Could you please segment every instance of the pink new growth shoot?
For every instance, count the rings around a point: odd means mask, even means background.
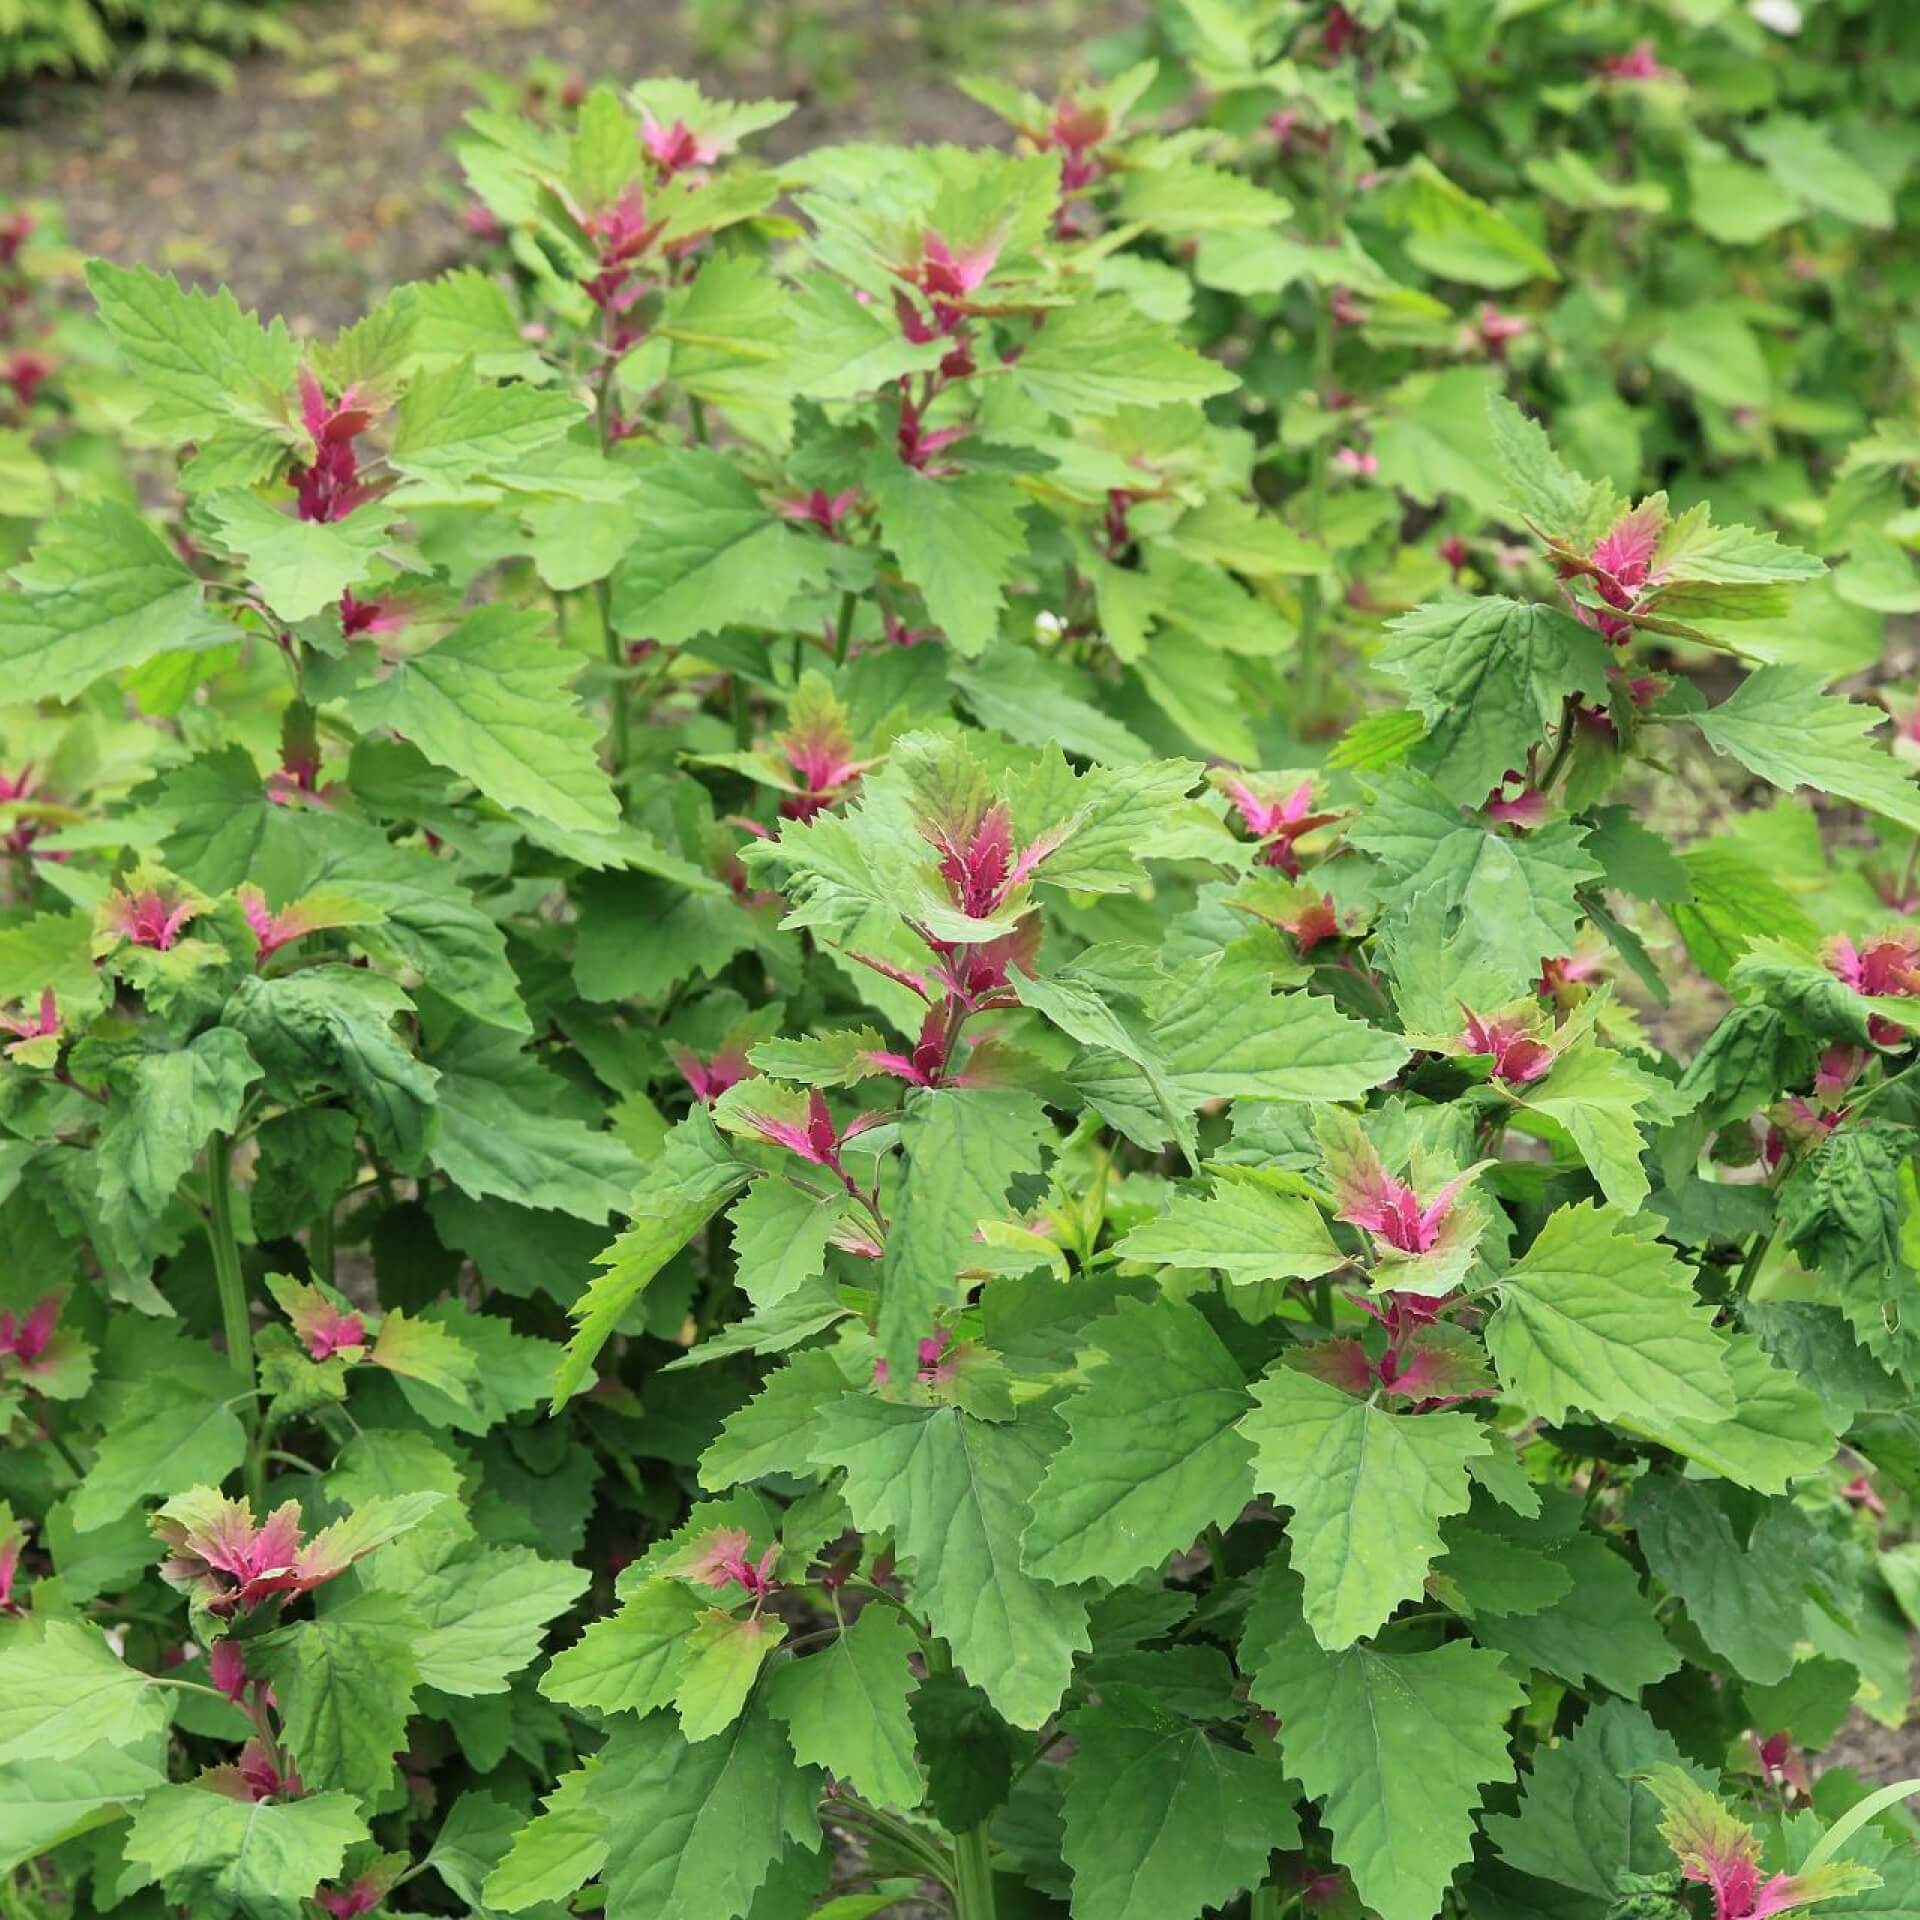
[[[368,496],[359,479],[354,440],[371,422],[373,411],[360,400],[356,388],[349,386],[336,402],[329,402],[318,379],[304,367],[299,376],[302,422],[316,447],[312,464],[292,466],[288,476],[296,491],[298,516],[302,521],[325,522],[343,519]]]
[[[1834,1862],[1797,1874],[1778,1873],[1763,1877],[1759,1834],[1680,1768],[1666,1764],[1649,1770],[1646,1781],[1662,1807],[1661,1833],[1677,1858],[1684,1878],[1712,1889],[1715,1920],[1767,1920],[1790,1909],[1880,1885],[1879,1875],[1852,1863]]]
[[[200,904],[167,887],[147,887],[133,893],[116,891],[109,896],[104,915],[105,928],[140,947],[158,951],[172,950],[184,928],[202,911]]]
[[[1537,1037],[1522,1016],[1482,1017],[1463,1007],[1464,1025],[1460,1038],[1462,1047],[1471,1054],[1492,1056],[1492,1077],[1513,1086],[1524,1085],[1542,1077],[1550,1070],[1554,1058],[1551,1046]]]
[[[758,1602],[778,1587],[772,1575],[781,1554],[777,1544],[768,1547],[757,1563],[748,1558],[750,1537],[744,1528],[717,1528],[702,1538],[686,1565],[686,1577],[699,1584],[721,1591],[735,1585]]]
[[[1339,818],[1338,812],[1313,812],[1315,789],[1312,778],[1304,779],[1281,797],[1259,791],[1243,777],[1226,777],[1217,782],[1246,830],[1261,843],[1260,864],[1277,867],[1291,878],[1298,878],[1301,870],[1295,843],[1312,831]]]
[[[17,1316],[12,1311],[0,1311],[0,1359],[12,1360],[31,1375],[51,1347],[63,1298],[59,1292],[49,1292],[23,1315]]]
[[[1892,929],[1859,947],[1845,935],[1834,936],[1825,946],[1824,957],[1829,972],[1863,996],[1905,998],[1920,994],[1920,934],[1908,929]],[[1899,1044],[1906,1035],[1903,1025],[1876,1013],[1869,1017],[1869,1035],[1876,1044],[1889,1047]]]
[[[1338,1218],[1362,1227],[1402,1254],[1417,1255],[1431,1251],[1440,1240],[1466,1176],[1460,1176],[1444,1185],[1424,1208],[1411,1186],[1387,1173],[1376,1161],[1372,1166],[1359,1168],[1337,1188]]]

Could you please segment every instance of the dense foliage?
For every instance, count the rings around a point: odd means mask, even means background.
[[[740,152],[787,110],[653,79],[541,121],[482,111],[459,146],[490,260],[396,292],[334,340],[303,344],[219,294],[101,261],[86,275],[119,370],[43,299],[59,250],[15,218],[0,299],[36,363],[0,444],[37,521],[0,606],[8,902],[0,928],[0,1839],[22,1915],[608,1914],[612,1920],[855,1920],[931,1889],[962,1918],[1374,1915],[1383,1920],[1913,1914],[1920,1860],[1899,1796],[1809,1765],[1853,1710],[1901,1725],[1919,1616],[1920,1097],[1912,727],[1836,690],[1915,600],[1909,160],[1889,8],[1827,9],[1815,78],[1727,8],[1550,10],[1181,4],[1150,59],[1047,101],[972,83],[1019,131],[1012,152],[839,144],[773,170]],[[128,478],[158,464],[178,503],[144,511]]]
[[[234,82],[236,58],[262,47],[288,48],[297,43],[292,25],[283,18],[282,0],[5,0],[0,6],[0,89],[38,77],[139,79],[180,77],[225,88]]]

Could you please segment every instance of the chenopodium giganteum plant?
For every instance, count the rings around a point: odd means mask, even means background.
[[[173,525],[104,496],[51,520],[0,603],[0,648],[35,707],[9,709],[12,906],[0,934],[4,1080],[0,1823],[26,1911],[204,1916],[466,1912],[709,1920],[873,1913],[941,1884],[961,1915],[1637,1915],[1915,1912],[1920,1860],[1889,1800],[1805,1767],[1854,1705],[1899,1724],[1920,1563],[1879,1539],[1920,1482],[1913,1061],[1920,932],[1904,922],[1920,792],[1859,707],[1793,664],[1699,686],[1676,663],[1782,609],[1820,563],[1761,534],[1582,479],[1509,401],[1492,410],[1500,525],[1536,555],[1509,598],[1442,593],[1389,625],[1376,664],[1405,705],[1358,721],[1329,758],[1287,732],[1289,647],[1324,551],[1256,493],[1230,374],[1157,317],[1151,222],[1087,217],[1089,170],[1173,170],[1249,235],[1285,209],[1166,137],[1119,131],[1145,73],[1069,99],[1020,154],[831,147],[774,174],[734,153],[779,108],[715,105],[678,82],[590,94],[567,132],[481,115],[464,155],[517,266],[404,288],[326,345],[149,273],[95,264],[98,307],[149,399],[137,434],[186,455]],[[1637,815],[1700,742],[1793,846],[1803,786],[1831,800],[1858,849],[1812,916],[1733,836],[1677,849]],[[1695,971],[1725,1011],[1683,1056],[1660,999]],[[1203,763],[1218,711],[1269,765]]]

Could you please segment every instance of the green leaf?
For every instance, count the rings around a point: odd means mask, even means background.
[[[440,1123],[431,1150],[432,1161],[464,1192],[478,1199],[493,1195],[600,1224],[624,1210],[641,1174],[640,1162],[614,1133],[593,1130],[569,1113],[550,1110],[567,1097],[567,1086],[505,1034],[470,1027],[434,1055]]]
[[[912,1378],[916,1342],[930,1333],[939,1310],[958,1303],[965,1293],[957,1273],[976,1262],[974,1233],[980,1221],[1004,1215],[1009,1187],[1018,1177],[1040,1172],[1043,1143],[1052,1144],[1054,1133],[1039,1098],[1024,1092],[964,1089],[920,1089],[910,1094],[899,1131],[908,1166],[891,1208],[892,1218],[881,1268],[880,1340],[896,1379]]]
[[[233,640],[234,629],[207,611],[202,586],[161,534],[123,504],[101,500],[75,508],[44,526],[30,560],[13,570],[21,592],[0,594],[0,663],[43,699],[70,700],[103,676],[140,665],[165,652],[203,649]]]
[[[1196,1308],[1169,1297],[1146,1302],[1125,1300],[1087,1329],[1083,1340],[1095,1358],[1084,1387],[1059,1405],[1071,1437],[1051,1458],[1032,1499],[1033,1517],[1022,1539],[1022,1563],[1028,1572],[1063,1585],[1097,1579],[1119,1586],[1192,1544],[1210,1526],[1229,1526],[1252,1496],[1251,1447],[1235,1426],[1250,1405],[1243,1370]]]
[[[612,618],[618,632],[672,646],[736,622],[761,627],[779,627],[783,609],[796,593],[825,579],[824,547],[781,522],[732,459],[715,451],[691,449],[672,452],[642,468],[632,499],[632,524],[638,536],[613,578]]]
[[[1708,744],[1787,793],[1801,787],[1853,803],[1914,830],[1920,830],[1920,789],[1902,763],[1867,739],[1886,717],[1881,710],[1822,693],[1824,675],[1815,668],[1769,665],[1754,672],[1721,704],[1694,718]]]
[[[1024,744],[1042,748],[1051,744],[1109,766],[1122,766],[1149,758],[1149,748],[1137,734],[1094,704],[1096,692],[1094,681],[1063,662],[1047,658],[1029,646],[998,642],[977,660],[953,659],[948,677],[980,724]]]
[[[1727,1343],[1726,1364],[1736,1403],[1735,1413],[1722,1420],[1705,1420],[1682,1415],[1644,1415],[1625,1423],[1717,1474],[1761,1493],[1784,1493],[1794,1478],[1823,1470],[1835,1454],[1836,1437],[1818,1396],[1773,1361],[1757,1339],[1736,1332]]]
[[[1734,1413],[1736,1401],[1727,1373],[1725,1338],[1713,1329],[1711,1309],[1695,1298],[1687,1270],[1668,1247],[1637,1236],[1624,1214],[1585,1201],[1553,1212],[1527,1252],[1500,1278],[1501,1302],[1485,1332],[1502,1384],[1528,1411],[1555,1425],[1576,1405],[1603,1419],[1688,1417],[1713,1421]]]
[[[1131,404],[1149,406],[1199,402],[1235,388],[1237,377],[1143,317],[1124,297],[1088,299],[1049,314],[1012,366],[1014,383],[1038,405],[1067,418],[1104,416]]]
[[[1911,1250],[1909,1219],[1914,1211],[1913,1135],[1908,1129],[1869,1121],[1832,1129],[1789,1173],[1778,1194],[1779,1220],[1788,1244],[1805,1260],[1817,1263],[1859,1342],[1883,1364],[1904,1375],[1920,1371],[1920,1327],[1914,1323],[1914,1308],[1920,1297]]]
[[[342,1788],[364,1804],[378,1799],[394,1776],[396,1755],[405,1748],[417,1671],[411,1643],[420,1623],[400,1596],[378,1590],[357,1594],[310,1620],[280,1630],[250,1644],[250,1663],[273,1687],[288,1744],[307,1789]]]
[[[913,1631],[892,1607],[870,1604],[824,1648],[803,1659],[788,1659],[769,1679],[766,1710],[785,1725],[794,1756],[802,1764],[822,1767],[878,1806],[910,1811],[921,1801],[923,1786],[907,1704],[916,1684],[909,1662],[919,1649]]]
[[[1671,1735],[1656,1726],[1640,1708],[1624,1700],[1606,1700],[1593,1705],[1573,1733],[1538,1747],[1517,1813],[1490,1817],[1485,1823],[1487,1835],[1514,1869],[1606,1901],[1612,1899],[1621,1873],[1649,1874],[1665,1869],[1671,1856],[1658,1830],[1659,1804],[1636,1778],[1657,1764],[1680,1765],[1682,1759]]]
[[[1548,536],[1583,547],[1598,517],[1608,510],[1602,490],[1570,470],[1555,453],[1545,431],[1501,392],[1489,395],[1488,406],[1493,438],[1511,503],[1523,519]]]
[[[1272,992],[1270,970],[1259,962],[1216,951],[1160,979],[1149,1000],[1148,1042],[1177,1117],[1210,1100],[1234,1098],[1299,1102],[1355,1099],[1395,1075],[1410,1054],[1405,1041],[1343,1014],[1329,998],[1304,991]],[[1141,1070],[1118,1053],[1095,1049],[1075,1061],[1068,1076],[1100,1112],[1140,1144],[1156,1148],[1168,1138],[1169,1123]]]
[[[95,1745],[74,1761],[44,1760],[0,1764],[0,1871],[9,1873],[71,1838],[122,1820],[149,1790],[166,1784],[164,1739],[157,1736],[137,1748],[121,1749]]]
[[[1554,1558],[1571,1578],[1564,1597],[1532,1614],[1475,1618],[1475,1635],[1485,1646],[1510,1654],[1514,1668],[1539,1668],[1580,1687],[1592,1680],[1629,1697],[1682,1665],[1680,1652],[1667,1640],[1631,1566],[1598,1535],[1576,1531],[1554,1549]]]
[[[0,1762],[72,1759],[100,1743],[124,1749],[164,1732],[169,1720],[169,1700],[147,1674],[119,1659],[96,1629],[50,1618],[38,1628],[18,1631],[0,1650]]]
[[[1031,1577],[1019,1567],[1019,1538],[1027,1523],[1032,1496],[1064,1431],[1050,1415],[1030,1409],[1011,1422],[984,1422],[951,1407],[915,1407],[849,1394],[821,1413],[812,1458],[820,1466],[845,1468],[845,1501],[862,1530],[895,1529],[897,1554],[911,1572],[914,1595],[966,1674],[1015,1726],[1038,1728],[1056,1708],[1067,1686],[1074,1654],[1089,1648],[1084,1595]]]
[[[739,1619],[719,1608],[707,1608],[698,1616],[687,1636],[675,1690],[675,1705],[684,1737],[691,1742],[706,1741],[738,1719],[767,1656],[785,1636],[786,1627],[776,1617],[759,1612]]]
[[[1670,313],[1647,353],[1652,365],[1719,406],[1765,408],[1771,400],[1772,381],[1767,358],[1758,335],[1746,320],[1743,309],[1734,302],[1703,302]]]
[[[1555,1121],[1569,1133],[1608,1203],[1628,1214],[1638,1211],[1651,1189],[1640,1159],[1645,1144],[1638,1122],[1669,1119],[1680,1104],[1671,1086],[1625,1056],[1602,1045],[1589,1032],[1560,1054],[1545,1077],[1517,1091],[1522,1105]]]
[[[867,485],[876,505],[882,537],[897,559],[908,583],[920,590],[931,616],[961,656],[979,656],[997,636],[1005,590],[1015,565],[1027,550],[1027,536],[1021,513],[1026,497],[1010,479],[984,472],[932,476],[905,466],[890,450],[875,451],[866,468]]]
[[[834,1354],[823,1348],[799,1352],[769,1375],[759,1394],[731,1414],[700,1458],[699,1484],[712,1491],[790,1471],[795,1460],[806,1458],[814,1420],[819,1411],[845,1391],[848,1383]]]
[[[367,1359],[397,1376],[404,1383],[418,1386],[462,1408],[471,1406],[468,1388],[478,1367],[478,1356],[438,1321],[408,1315],[397,1307],[385,1315]],[[443,1409],[430,1399],[423,1408],[423,1418],[437,1418]]]
[[[301,1920],[309,1896],[320,1883],[337,1878],[347,1850],[367,1836],[351,1796],[340,1792],[317,1793],[286,1803],[256,1802],[190,1783],[163,1787],[148,1795],[137,1811],[125,1842],[126,1858],[163,1882],[171,1899],[215,1920]]]
[[[628,1711],[645,1715],[671,1703],[688,1655],[688,1640],[706,1605],[697,1592],[676,1579],[657,1578],[644,1582],[625,1597],[616,1613],[589,1626],[578,1642],[554,1657],[540,1682],[541,1693],[562,1704],[609,1713]]]
[[[1627,1514],[1651,1572],[1682,1599],[1690,1619],[1710,1648],[1726,1659],[1744,1679],[1765,1685],[1780,1682],[1793,1670],[1807,1599],[1805,1569],[1814,1544],[1796,1509],[1785,1505],[1764,1511],[1743,1542],[1716,1491],[1705,1482],[1652,1473],[1634,1484]]]
[[[511,1677],[538,1656],[546,1623],[578,1599],[590,1582],[589,1572],[568,1563],[545,1559],[529,1549],[515,1546],[476,1549],[449,1561],[410,1586],[407,1597],[423,1625],[412,1639],[421,1682],[460,1697],[506,1692]]]
[[[1516,287],[1535,277],[1556,281],[1562,276],[1541,246],[1492,206],[1461,189],[1422,154],[1403,170],[1401,177],[1374,197],[1379,214],[1408,231],[1407,254],[1424,270],[1439,277],[1497,290]]]
[[[829,274],[810,274],[789,290],[788,303],[795,330],[787,349],[787,372],[794,391],[822,403],[858,398],[877,391],[909,373],[930,370],[944,356],[945,344],[938,340],[916,344],[907,340],[885,303],[863,301],[850,286]]]
[[[200,1150],[215,1131],[229,1132],[238,1124],[248,1090],[262,1075],[239,1032],[223,1027],[209,1029],[178,1050],[134,1054],[109,1069],[111,1096],[97,1139],[95,1165],[96,1191],[102,1219],[132,1266],[150,1266],[161,1220]]]
[[[386,678],[349,696],[349,711],[360,726],[389,728],[403,735],[429,759],[472,781],[488,799],[575,832],[611,832],[619,826],[619,805],[597,757],[598,729],[569,691],[580,661],[545,639],[545,616],[497,605],[476,611],[436,645],[409,657]]]
[[[1576,889],[1603,876],[1582,845],[1585,829],[1558,822],[1513,839],[1466,815],[1426,776],[1409,770],[1392,770],[1378,777],[1373,806],[1349,832],[1351,844],[1380,858],[1387,879],[1382,899],[1409,917],[1416,938],[1434,939],[1456,918],[1497,932],[1498,949],[1529,975],[1535,972],[1541,959],[1570,953],[1577,941],[1581,913]]]
[[[1439,790],[1456,803],[1477,808],[1525,754],[1563,724],[1563,702],[1580,693],[1592,701],[1606,696],[1609,650],[1599,635],[1556,607],[1495,597],[1434,601],[1388,624],[1392,639],[1379,657],[1381,667],[1405,686],[1409,701],[1427,720],[1426,740],[1414,750],[1414,763],[1427,770]]]
[[[1252,1179],[1216,1178],[1206,1196],[1190,1190],[1177,1191],[1159,1214],[1117,1241],[1113,1250],[1129,1261],[1217,1269],[1236,1282],[1249,1283],[1292,1278],[1314,1279],[1343,1264],[1346,1258],[1335,1245],[1318,1207],[1296,1194],[1277,1191]]]
[[[561,1776],[553,1792],[546,1796],[543,1810],[515,1835],[510,1849],[486,1879],[481,1894],[489,1908],[516,1913],[541,1902],[563,1900],[603,1868],[610,1849],[610,1822],[606,1810],[591,1803],[589,1795],[601,1763],[599,1755],[589,1755],[581,1766]]]
[[[285,622],[299,622],[338,602],[344,590],[365,577],[387,540],[393,512],[379,501],[363,504],[340,520],[302,521],[252,492],[224,490],[207,496],[202,505],[218,526],[220,541],[237,559],[269,608]]]
[[[1296,1847],[1300,1837],[1284,1766],[1272,1751],[1248,1753],[1226,1745],[1178,1717],[1130,1700],[1083,1709],[1065,1722],[1077,1745],[1065,1795],[1063,1856],[1073,1873],[1072,1910],[1076,1920],[1172,1920],[1227,1905],[1240,1890],[1261,1885],[1272,1849]]]
[[[73,1516],[76,1529],[85,1532],[111,1524],[143,1497],[175,1494],[197,1485],[218,1485],[243,1463],[247,1435],[235,1411],[199,1382],[161,1374],[136,1383],[101,1439],[89,1471],[74,1496]]]
[[[551,377],[536,347],[521,334],[520,321],[502,284],[477,267],[464,267],[413,287],[413,322],[408,344],[415,363],[436,371],[468,358],[482,377],[540,380]]]
[[[796,1764],[781,1725],[757,1708],[711,1739],[689,1744],[664,1714],[614,1732],[587,1787],[588,1802],[607,1820],[608,1850],[604,1875],[609,1913],[647,1915],[649,1920],[742,1920],[778,1857],[791,1845],[813,1851],[819,1844],[817,1805],[823,1782],[817,1770]]]
[[[737,1283],[758,1309],[775,1306],[824,1271],[828,1241],[850,1206],[850,1197],[843,1192],[819,1195],[774,1175],[757,1180],[730,1213]]]
[[[290,408],[298,367],[298,350],[280,318],[265,327],[224,288],[212,293],[183,290],[172,277],[95,260],[88,263],[87,280],[103,321],[130,369],[137,375],[145,405],[140,424],[179,441],[215,439],[239,430],[249,438],[269,438],[296,448],[304,438],[291,421]]]
[[[1256,1406],[1240,1423],[1254,1451],[1254,1484],[1293,1510],[1287,1528],[1294,1570],[1304,1580],[1304,1615],[1320,1644],[1336,1651],[1379,1628],[1402,1602],[1420,1591],[1432,1559],[1445,1550],[1437,1522],[1466,1509],[1472,1500],[1466,1462],[1492,1448],[1483,1424],[1462,1413],[1396,1414],[1305,1373],[1282,1366],[1253,1387]]]
[[[541,389],[519,383],[497,384],[481,378],[469,360],[416,375],[396,413],[390,459],[396,471],[416,479],[455,484],[482,475],[506,482],[526,477],[538,488],[538,467],[529,470],[527,456],[549,447],[585,418],[579,402],[568,392]]]
[[[1504,1721],[1527,1697],[1497,1655],[1458,1640],[1425,1652],[1391,1653],[1361,1644],[1333,1654],[1322,1649],[1299,1616],[1297,1582],[1271,1571],[1248,1619],[1241,1664],[1252,1672],[1252,1697],[1282,1720],[1282,1753],[1288,1769],[1321,1804],[1335,1859],[1349,1870],[1361,1900],[1384,1920],[1433,1920],[1456,1868],[1469,1857],[1482,1788],[1514,1777]]]
[[[627,1208],[631,1223],[600,1258],[607,1271],[596,1277],[570,1310],[577,1327],[554,1384],[555,1405],[564,1404],[582,1385],[596,1357],[623,1316],[662,1267],[744,1187],[754,1169],[733,1156],[703,1108],[696,1106],[668,1137]]]
[[[1777,114],[1758,124],[1741,128],[1740,141],[1786,191],[1803,202],[1857,225],[1879,229],[1891,228],[1895,218],[1892,198],[1876,176],[1834,144],[1818,123],[1794,114]]]
[[[933,1813],[951,1832],[962,1832],[986,1822],[1010,1797],[1017,1748],[1023,1743],[979,1689],[968,1684],[957,1672],[929,1673],[912,1696],[908,1709],[927,1771],[928,1805]]]
[[[1801,202],[1761,168],[1744,165],[1710,143],[1701,140],[1689,152],[1687,160],[1687,214],[1694,225],[1710,239],[1729,247],[1753,245],[1802,217]]]
[[[269,1092],[294,1104],[321,1090],[346,1092],[381,1152],[403,1170],[421,1166],[433,1116],[436,1075],[406,1048],[391,1022],[413,1009],[410,998],[394,981],[363,969],[328,963],[276,978],[244,977],[223,1014],[223,1024],[238,1031],[265,1073]]]

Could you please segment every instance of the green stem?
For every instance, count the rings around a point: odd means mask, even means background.
[[[611,583],[608,578],[594,583],[606,661],[612,670],[608,692],[610,728],[610,772],[624,811],[626,802],[624,779],[631,757],[631,710],[625,678],[626,662],[624,643],[615,629],[611,616]]]
[[[232,1215],[231,1166],[233,1145],[229,1136],[218,1131],[211,1136],[207,1156],[209,1200],[209,1235],[229,1362],[250,1402],[242,1417],[248,1431],[245,1477],[247,1497],[257,1507],[264,1488],[264,1458],[258,1447],[258,1410],[250,1403],[257,1382],[244,1273]]]
[[[1324,699],[1326,674],[1325,597],[1319,576],[1308,576],[1301,590],[1301,620],[1297,648],[1297,686],[1303,719],[1310,722],[1319,715]],[[1347,166],[1347,130],[1335,127],[1328,151],[1328,176],[1321,204],[1320,238],[1330,242],[1337,238],[1343,224]],[[1320,291],[1315,296],[1312,347],[1312,381],[1316,403],[1324,405],[1333,385],[1335,326],[1328,292]],[[1316,543],[1323,534],[1329,456],[1328,433],[1317,434],[1310,447],[1305,532]]]
[[[967,1831],[952,1835],[955,1865],[955,1920],[995,1920],[995,1895],[991,1871],[988,1826],[984,1821]],[[927,1645],[926,1656],[929,1675],[953,1671],[951,1650],[943,1639],[933,1639]]]
[[[1736,1298],[1743,1298],[1748,1294],[1773,1243],[1777,1228],[1769,1228],[1765,1232],[1756,1233],[1736,1277],[1733,1290]]]
[[[731,716],[736,747],[742,751],[751,749],[753,742],[753,728],[748,686],[737,673],[731,677]]]
[[[851,630],[857,607],[857,595],[850,590],[843,593],[839,607],[834,640],[834,660],[836,667],[844,664],[847,655]]]
[[[996,1906],[990,1859],[990,1845],[987,1827],[984,1823],[954,1837],[957,1886],[955,1890],[955,1920],[995,1920]]]
[[[329,1198],[310,1227],[308,1245],[309,1264],[316,1278],[331,1285],[335,1278],[334,1202]]]

